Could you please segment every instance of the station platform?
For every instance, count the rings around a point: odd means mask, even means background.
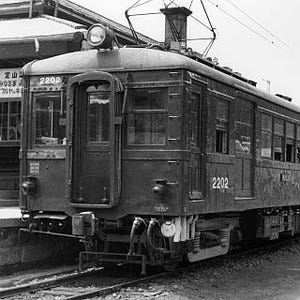
[[[1,228],[14,227],[20,227],[21,225],[21,211],[19,207],[0,207],[0,230]]]
[[[78,245],[75,246],[73,239],[59,239],[47,236],[33,235],[25,234],[21,236],[19,230],[22,227],[26,225],[21,219],[21,209],[17,206],[12,207],[0,207],[0,270],[10,265],[16,265],[26,263],[31,263],[53,259],[57,259],[57,257],[68,257],[74,253],[74,249],[78,249]]]

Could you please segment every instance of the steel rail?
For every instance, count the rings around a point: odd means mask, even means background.
[[[219,262],[223,262],[224,260],[241,258],[241,257],[249,255],[258,253],[262,251],[266,251],[270,250],[274,248],[278,248],[296,242],[300,243],[300,237],[294,237],[291,239],[283,240],[274,242],[274,243],[262,245],[252,248],[230,253],[230,254],[212,258],[204,261],[201,261],[177,268],[175,271],[181,273],[185,271],[189,271],[197,266],[202,265],[203,267],[203,263]],[[126,282],[118,284],[113,285],[109,287],[99,288],[99,289],[77,295],[71,296],[62,299],[64,300],[80,300],[98,296],[104,296],[110,293],[112,293],[126,287],[138,284],[143,282],[148,281],[166,276],[170,272],[164,272],[144,277]]]
[[[203,261],[197,262],[180,267],[173,271],[177,273],[188,272],[211,263],[221,263],[229,259],[237,259],[247,255],[256,254],[265,251],[269,251],[273,249],[278,249],[281,247],[295,244],[295,242],[300,243],[300,237],[298,236],[290,239],[275,241],[273,243],[256,246],[257,247],[248,248],[235,252],[230,253],[227,255],[216,257]],[[61,286],[65,283],[70,283],[75,281],[80,278],[95,274],[103,270],[102,268],[76,274],[72,274],[64,277],[29,285],[20,286],[15,288],[11,288],[0,291],[0,298],[9,297],[27,292],[33,293],[42,291],[44,289]],[[100,296],[104,296],[120,290],[129,286],[133,286],[143,282],[149,281],[163,277],[170,273],[167,272],[161,272],[149,276],[145,276],[135,279],[119,283],[104,287],[94,289],[91,291],[76,291],[76,287],[72,292],[75,295],[66,295],[62,300],[80,300]],[[48,293],[51,294],[51,289]]]
[[[7,288],[0,290],[0,299],[4,299],[7,297],[9,297],[27,292],[35,292],[42,289],[61,285],[68,282],[72,282],[80,278],[86,277],[99,272],[103,270],[103,268],[97,268],[99,269],[94,269],[74,274],[66,275],[61,276],[63,277],[46,280],[41,279],[41,281],[37,283],[30,283],[14,287],[8,288]],[[59,273],[49,274],[49,276],[54,277],[52,276],[57,276],[63,272],[57,272]],[[78,271],[78,269],[77,269],[73,271]]]
[[[151,281],[149,280],[160,278],[166,275],[168,273],[166,272],[161,272],[163,273],[153,274],[155,275],[146,276],[136,279],[117,284],[107,287],[97,289],[92,291],[79,294],[78,295],[70,296],[62,299],[65,300],[79,300],[86,299],[91,297],[102,296],[112,293],[121,289],[127,287],[141,283],[147,281]]]

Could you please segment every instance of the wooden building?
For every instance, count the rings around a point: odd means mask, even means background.
[[[134,44],[135,42],[130,30],[126,27],[102,16],[83,7],[66,0],[0,0],[0,206],[11,206],[18,205],[19,185],[19,165],[21,98],[22,89],[20,73],[22,67],[27,63],[34,60],[69,52],[81,50],[84,43],[83,37],[88,27],[95,23],[101,23],[113,29],[120,44]],[[139,33],[138,38],[143,42],[151,44],[155,41]]]

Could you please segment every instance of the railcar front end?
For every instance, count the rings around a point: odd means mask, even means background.
[[[66,108],[66,78],[61,75],[45,75],[28,77],[24,77],[25,84],[22,111],[22,136],[20,156],[21,160],[21,190],[20,207],[23,212],[40,212],[30,216],[35,219],[31,223],[31,230],[54,231],[62,233],[70,229],[71,223],[67,218],[64,212],[69,210],[65,200],[66,135],[66,127],[67,121]],[[41,212],[49,212],[48,216]]]

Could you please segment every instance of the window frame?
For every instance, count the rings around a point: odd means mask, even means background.
[[[131,148],[150,148],[167,147],[168,143],[168,134],[167,130],[168,120],[168,102],[169,86],[155,86],[141,87],[137,86],[135,87],[131,87],[128,91],[128,98],[127,102],[128,102],[126,111],[125,134],[125,143],[126,147]],[[151,118],[155,114],[164,116],[165,123],[164,126],[165,129],[164,134],[164,138],[165,142],[162,144],[140,143],[129,142],[129,135],[130,129],[129,125],[130,121],[129,118],[132,113],[133,119],[137,115],[149,114]],[[160,98],[164,101],[162,108],[135,108],[134,105],[134,96],[133,96],[136,91],[142,91],[142,90],[147,92],[150,90],[155,90],[160,91],[159,95],[164,95]]]
[[[104,145],[108,145],[110,141],[110,123],[111,115],[110,117],[111,112],[110,109],[111,105],[112,95],[111,91],[94,91],[92,92],[86,92],[87,94],[88,99],[87,100],[87,121],[86,119],[87,124],[86,141],[87,145],[94,145],[99,144]],[[91,126],[91,120],[90,116],[91,110],[91,106],[90,99],[91,101],[90,95],[94,95],[97,94],[100,93],[109,94],[109,98],[108,96],[109,102],[105,104],[108,104],[108,114],[109,114],[107,122],[108,138],[106,141],[92,140],[91,139],[91,130],[90,132]],[[101,130],[103,129],[102,125],[104,124],[102,122],[101,126]],[[103,136],[103,132],[101,132],[101,136]]]
[[[274,127],[273,120],[273,116],[269,114],[262,112],[261,113],[260,118],[261,122],[260,130],[261,139],[260,144],[260,157],[264,157],[262,158],[267,159],[273,160],[273,131]],[[262,154],[262,133],[267,133],[270,138],[270,154],[269,156],[263,155]],[[271,123],[271,128],[269,129],[263,128],[263,124],[262,119],[263,115],[269,117],[270,117]]]
[[[295,163],[296,161],[296,156],[295,158],[296,150],[296,125],[293,123],[289,121],[286,121],[285,124],[285,160],[286,162]],[[293,126],[293,135],[289,135],[288,132],[288,126],[289,124]],[[290,157],[289,161],[288,158],[288,154]],[[289,149],[288,145],[292,147]]]
[[[61,91],[35,91],[31,93],[31,97],[33,105],[32,106],[32,119],[31,126],[32,138],[31,142],[32,148],[47,148],[52,149],[56,147],[65,147],[65,143],[49,144],[38,144],[36,141],[37,138],[36,133],[36,129],[37,115],[36,117],[37,109],[37,100],[40,94],[41,95],[47,95],[47,98],[60,98],[60,102],[63,97],[63,112],[65,115],[65,137],[66,139],[67,121],[67,103],[66,94],[64,90],[59,90]]]
[[[285,124],[285,120],[281,118],[274,116],[273,119],[273,160],[276,161],[285,162]],[[275,151],[275,139],[278,138],[280,142],[281,146],[281,150],[282,150],[280,155],[280,159],[276,159],[276,153],[280,153],[281,152]],[[280,132],[276,131],[276,121],[281,121],[283,126],[282,128],[282,132]]]
[[[263,159],[270,159],[275,162],[294,163],[300,163],[300,125],[298,121],[289,117],[261,110],[260,113],[260,130],[261,135],[260,142],[260,152],[259,156]],[[271,151],[272,155],[271,157],[264,156],[261,154],[262,144],[262,132],[272,133],[271,142],[272,147]],[[271,131],[262,128],[262,116],[264,115],[271,117],[272,126]],[[279,159],[275,157],[276,153],[275,149],[276,139],[280,141],[282,151]],[[275,130],[276,122],[277,124],[281,123],[279,128],[282,128],[279,130]],[[287,131],[291,131],[290,133]]]
[[[251,110],[250,119],[248,120],[242,120],[238,117],[242,117],[244,115],[245,111],[243,110],[239,111],[241,112],[238,116],[238,112],[235,105],[235,114],[234,127],[235,131],[234,138],[234,151],[235,155],[249,157],[253,157],[254,153],[254,149],[255,129],[255,121],[254,123],[255,115],[255,103],[249,99],[239,98],[238,101],[240,107],[242,102],[244,102]],[[237,124],[241,126],[241,128],[245,129],[246,127],[250,133],[250,144],[249,151],[237,151],[237,142],[239,142],[240,146],[244,148],[247,146],[244,146],[240,139],[237,139]]]
[[[295,157],[296,155],[295,159],[295,163],[299,163],[300,165],[300,124],[296,124],[296,133],[295,137],[296,140]]]
[[[229,128],[229,123],[230,105],[230,101],[224,99],[216,98],[216,105],[215,126],[215,135],[216,133],[215,142],[215,147],[214,151],[219,154],[222,154],[229,155],[229,133],[230,135]],[[223,117],[218,117],[217,111],[218,103],[221,103],[226,104],[227,115],[227,119],[221,118]],[[218,131],[220,134],[220,136],[218,136]]]
[[[6,131],[7,136],[6,134],[7,139],[0,140],[0,144],[3,145],[19,145],[19,144],[21,140],[21,133],[20,129],[21,123],[21,110],[22,108],[21,99],[17,98],[13,98],[9,99],[5,98],[7,99],[1,99],[0,101],[0,105],[2,105],[2,103],[7,103],[7,114],[6,112],[7,119],[6,126],[7,124]],[[18,110],[17,112],[11,113],[11,107],[12,103],[16,103],[17,107],[19,104]],[[10,133],[10,129],[15,129],[16,139],[10,139],[9,137]],[[16,118],[16,122],[15,126],[11,126],[11,122],[12,116],[13,114]],[[0,123],[0,132],[2,132],[2,127]],[[18,132],[19,134],[19,139],[18,136]]]

